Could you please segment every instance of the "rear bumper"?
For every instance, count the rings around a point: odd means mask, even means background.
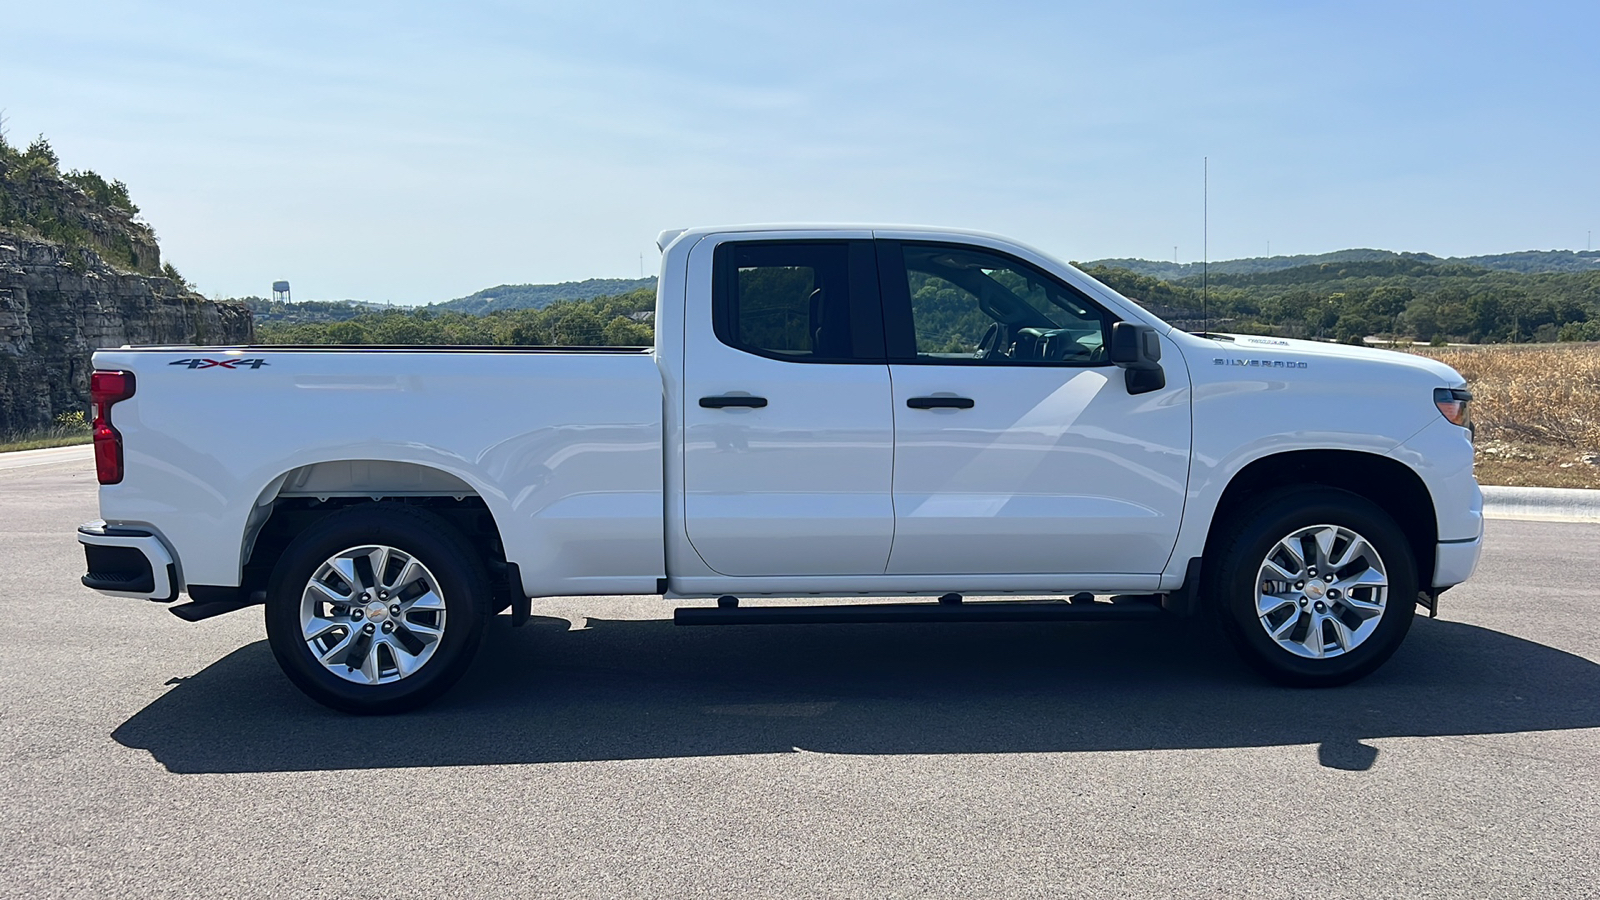
[[[81,579],[84,585],[111,596],[171,602],[178,596],[178,581],[175,562],[171,554],[156,535],[138,528],[109,525],[101,520],[79,526],[77,536],[85,551],[87,572]]]
[[[1433,583],[1433,587],[1441,589],[1466,581],[1473,573],[1481,556],[1483,545],[1483,538],[1481,532],[1478,538],[1467,541],[1441,542],[1437,544]]]

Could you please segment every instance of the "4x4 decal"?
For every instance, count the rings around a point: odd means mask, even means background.
[[[167,365],[185,365],[190,369],[220,368],[233,369],[244,367],[256,369],[269,364],[265,359],[259,358],[218,360],[202,358],[173,360]]]

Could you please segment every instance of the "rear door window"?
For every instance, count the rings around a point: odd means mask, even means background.
[[[882,362],[884,358],[882,319],[876,275],[876,262],[871,242],[865,241],[731,242],[718,246],[714,263],[713,312],[715,333],[722,343],[757,355],[797,362]]]

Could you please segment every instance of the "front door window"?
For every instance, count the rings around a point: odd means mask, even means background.
[[[1108,324],[1105,314],[1086,299],[1020,262],[981,250],[940,245],[907,244],[902,246],[917,359],[929,362],[1000,365],[1098,365],[1106,363],[1105,347]]]

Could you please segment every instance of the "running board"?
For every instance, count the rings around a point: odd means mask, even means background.
[[[722,598],[717,607],[685,607],[674,610],[674,624],[681,625],[869,623],[1090,621],[1124,621],[1156,619],[1166,614],[1154,597],[1138,596],[1111,602],[1030,601],[928,602],[782,607],[741,607]]]
[[[202,601],[197,600],[168,607],[168,611],[179,618],[189,622],[196,622],[265,603],[265,591],[257,590],[243,596]],[[195,592],[191,589],[191,599]]]

